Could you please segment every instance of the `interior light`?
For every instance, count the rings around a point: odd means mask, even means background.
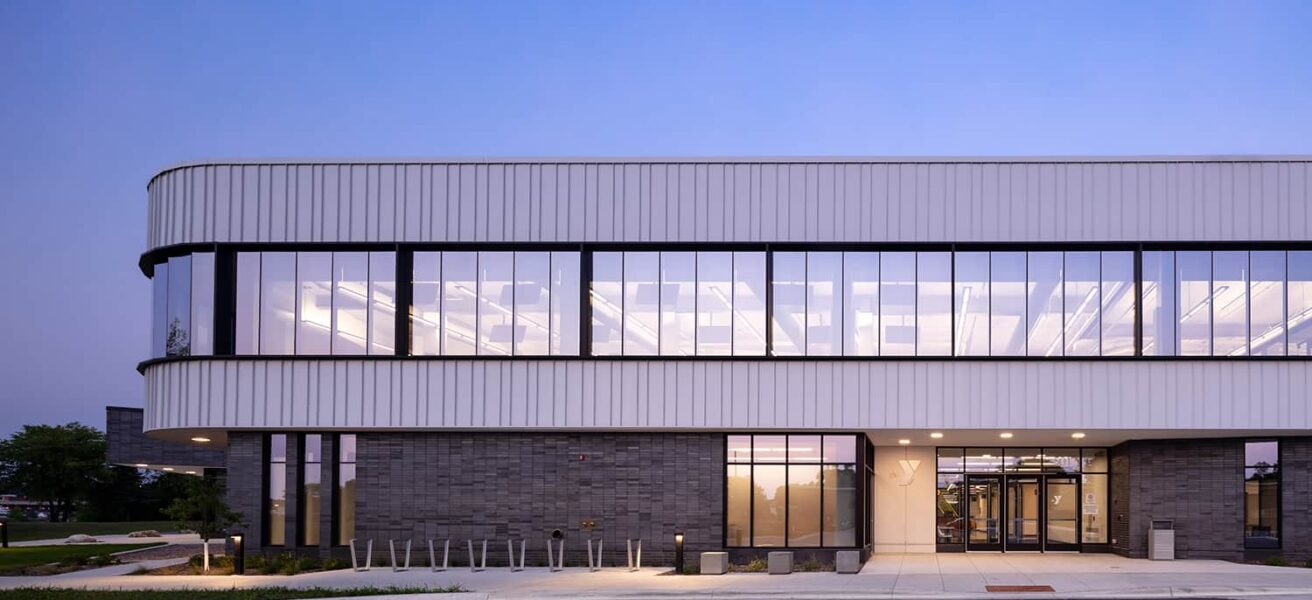
[[[1004,432],[999,435],[1003,439],[1009,439],[1013,438],[1013,433],[1009,432]]]
[[[207,443],[211,442],[211,439],[206,437],[202,437],[196,436],[198,437],[191,437],[190,440],[194,442],[201,443]]]
[[[1075,432],[1070,435],[1074,439],[1084,439],[1086,434],[1082,432]]]
[[[897,444],[904,445],[908,445],[912,442],[911,441],[910,439],[899,439]]]
[[[940,432],[933,432],[929,434],[932,439],[942,439],[944,436],[944,434]]]

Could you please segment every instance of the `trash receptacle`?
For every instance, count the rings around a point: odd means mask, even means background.
[[[1172,520],[1151,520],[1148,544],[1148,559],[1153,560],[1174,560],[1175,536]]]

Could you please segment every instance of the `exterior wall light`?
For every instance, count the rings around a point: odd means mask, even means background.
[[[172,467],[163,467],[162,470],[168,472],[173,472],[175,469]]]
[[[912,442],[911,441],[910,439],[899,439],[897,444],[904,445],[908,445]]]
[[[232,562],[234,575],[244,575],[244,536],[240,533],[235,533],[230,536],[233,548],[233,557]]]
[[[684,546],[685,536],[684,532],[680,530],[676,530],[674,535],[675,549],[675,558],[674,560],[675,574],[680,575],[684,574]]]
[[[201,443],[207,443],[211,442],[211,439],[206,437],[202,437],[196,436],[198,437],[191,437],[190,440],[194,442]]]
[[[932,439],[942,439],[944,436],[944,434],[940,432],[933,432],[929,434]]]
[[[999,435],[1003,439],[1012,439],[1014,435],[1010,432],[1004,432]]]
[[[1070,435],[1074,439],[1084,439],[1086,434],[1082,432],[1075,432]]]
[[[137,468],[147,468],[149,464],[143,463],[138,463],[134,465]]]

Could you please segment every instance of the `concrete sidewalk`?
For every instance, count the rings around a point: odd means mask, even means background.
[[[98,540],[94,543],[80,544],[66,544],[81,546],[93,546],[99,544],[139,544],[163,542],[169,544],[200,545],[202,541],[198,534],[192,533],[187,534],[172,533],[154,537],[132,538],[125,534],[112,534],[91,536]],[[52,538],[54,539],[32,540],[17,542],[11,542],[10,547],[22,547],[56,545],[65,545],[67,538]],[[211,548],[223,548],[225,539],[220,538],[211,540]]]
[[[650,598],[920,598],[1226,598],[1271,597],[1312,598],[1312,569],[1247,565],[1216,561],[1181,561],[1159,562],[1128,559],[1113,555],[929,554],[921,555],[876,555],[859,574],[799,573],[785,576],[739,573],[722,576],[661,576],[665,568],[652,567],[633,574],[617,567],[593,573],[581,568],[555,573],[537,567],[513,574],[503,567],[472,574],[467,568],[434,573],[422,567],[398,574],[383,566],[367,572],[339,571],[289,576],[124,576],[111,568],[40,578],[0,578],[0,588],[47,586],[105,589],[220,589],[277,586],[298,588],[407,587],[442,587],[458,584],[472,594],[431,596],[438,599],[455,600],[463,596],[482,599],[569,598],[640,600]],[[1049,585],[1054,593],[987,593],[985,585]]]

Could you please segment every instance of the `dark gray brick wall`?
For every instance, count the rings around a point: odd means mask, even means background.
[[[263,434],[254,433],[230,432],[228,439],[227,460],[227,497],[230,508],[242,515],[243,525],[237,528],[244,532],[248,553],[255,553],[260,551],[264,517],[262,512],[263,484]]]
[[[579,525],[586,519],[597,523],[592,535],[604,540],[606,564],[623,564],[626,538],[644,539],[644,563],[672,563],[674,530],[686,531],[688,564],[696,564],[697,552],[722,549],[723,475],[723,436],[716,434],[644,433],[555,434],[551,433],[385,433],[360,435],[358,448],[359,494],[356,537],[375,540],[375,549],[386,549],[387,539],[414,540],[418,550],[431,538],[452,538],[454,555],[464,562],[464,540],[489,538],[489,564],[506,564],[506,540],[511,537],[529,541],[529,561],[545,563],[545,538],[554,527],[566,532],[567,561],[581,564],[585,561],[587,536]]]
[[[1286,438],[1281,441],[1281,499],[1282,553],[1288,561],[1304,561],[1312,559],[1312,438]]]
[[[143,432],[144,416],[142,409],[119,407],[107,407],[106,420],[107,462],[120,465],[147,464],[152,465],[189,466],[208,468],[222,468],[226,461],[223,449],[201,447],[189,444],[168,442],[147,437]]]
[[[1113,532],[1117,539],[1115,550],[1130,557],[1146,557],[1148,531],[1151,519],[1170,519],[1174,521],[1177,558],[1243,560],[1243,441],[1234,439],[1215,440],[1197,439],[1193,440],[1149,440],[1128,442],[1113,448],[1113,496],[1121,501]]]

